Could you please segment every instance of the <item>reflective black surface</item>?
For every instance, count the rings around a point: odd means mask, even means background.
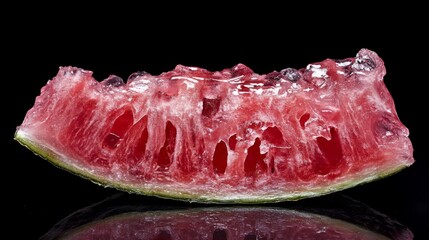
[[[277,239],[413,239],[413,234],[407,227],[379,212],[355,200],[340,194],[334,194],[323,198],[290,203],[255,205],[245,205],[209,206],[205,205],[195,206],[170,206],[158,203],[149,205],[142,203],[137,196],[125,194],[116,194],[99,202],[75,211],[54,225],[47,233],[43,235],[42,239],[148,239]]]
[[[191,65],[217,70],[244,63],[258,73],[264,73],[289,67],[299,68],[328,57],[341,59],[355,55],[362,46],[378,53],[385,62],[387,70],[385,82],[395,101],[399,117],[409,129],[415,152],[416,163],[399,173],[384,179],[340,192],[360,202],[396,221],[410,230],[417,239],[428,239],[429,221],[429,190],[426,113],[428,102],[425,84],[428,78],[427,62],[420,58],[427,54],[426,40],[420,31],[415,31],[409,26],[418,26],[422,23],[413,17],[404,19],[395,14],[388,18],[373,19],[379,12],[370,12],[370,7],[356,15],[321,14],[310,25],[299,22],[298,18],[286,19],[287,14],[275,12],[276,7],[270,8],[269,18],[250,13],[247,17],[233,17],[224,25],[206,23],[201,27],[194,24],[221,16],[225,18],[225,9],[214,15],[183,13],[172,16],[151,9],[128,15],[139,16],[124,24],[116,15],[108,14],[96,19],[91,17],[94,11],[83,8],[69,7],[44,14],[49,20],[40,20],[40,11],[37,16],[23,12],[22,8],[16,15],[28,19],[17,26],[6,28],[5,36],[7,52],[2,59],[7,62],[3,67],[5,88],[1,98],[6,110],[2,113],[1,144],[3,166],[4,208],[8,215],[5,229],[18,239],[36,239],[44,235],[60,221],[70,214],[118,193],[115,189],[104,188],[54,167],[14,141],[13,136],[16,126],[20,125],[27,110],[31,108],[42,86],[57,73],[59,66],[71,65],[92,70],[96,79],[101,80],[113,73],[125,79],[133,72],[144,71],[155,74],[173,69],[176,64]],[[200,205],[142,196],[133,196],[142,205],[156,205],[168,209],[180,207],[192,208]],[[162,14],[144,20],[146,12],[156,12]],[[310,200],[313,207],[324,201],[325,197]],[[397,20],[401,23],[390,29],[388,24]],[[171,19],[160,27],[159,18]],[[282,207],[296,207],[295,203],[284,203]],[[232,16],[244,10],[227,12]],[[307,200],[300,202],[305,209]],[[268,12],[258,8],[256,12]],[[132,30],[124,29],[131,24]]]

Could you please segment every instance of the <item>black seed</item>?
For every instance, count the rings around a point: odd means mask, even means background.
[[[281,70],[281,74],[286,77],[286,79],[292,82],[296,82],[297,81],[301,78],[301,74],[298,71],[298,70],[291,68],[288,68]]]

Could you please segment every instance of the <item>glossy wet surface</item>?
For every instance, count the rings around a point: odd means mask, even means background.
[[[245,206],[193,206],[186,204],[175,206],[169,206],[158,204],[146,204],[141,202],[141,198],[126,194],[115,194],[99,202],[77,210],[52,226],[42,239],[184,239],[328,239],[413,239],[413,234],[407,227],[386,215],[371,208],[364,204],[344,195],[332,195],[316,201],[306,201],[284,204],[257,205]]]

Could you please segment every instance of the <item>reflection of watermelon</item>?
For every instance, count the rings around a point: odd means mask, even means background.
[[[413,239],[413,234],[408,227],[388,216],[371,208],[363,203],[342,195],[336,194],[315,200],[310,199],[291,203],[259,206],[220,206],[203,207],[196,205],[178,204],[174,206],[168,206],[168,201],[159,201],[154,205],[148,205],[137,196],[126,194],[116,194],[97,203],[92,204],[76,211],[59,221],[40,238],[44,240],[57,239],[208,239],[216,240],[231,239],[325,239],[329,240],[338,239],[391,239],[404,240]]]
[[[167,207],[163,204],[151,205],[142,202],[140,198],[129,195],[122,195],[118,194],[76,211],[64,218],[53,226],[40,238],[45,240],[54,239],[202,239],[224,240],[229,239],[319,239],[323,240],[344,239],[377,240],[386,239],[393,239],[404,240],[413,239],[413,233],[405,226],[393,219],[357,201],[341,195],[334,195],[313,201],[302,201],[294,203],[288,203],[286,207],[281,204],[266,206],[198,207],[181,206]]]
[[[15,137],[19,142],[56,165],[103,185],[138,193],[196,201],[225,202],[264,202],[290,200],[321,195],[367,182],[395,173],[413,163],[413,151],[407,129],[400,121],[396,113],[393,100],[383,82],[385,71],[383,61],[373,52],[363,48],[356,57],[342,60],[327,60],[309,65],[304,69],[297,70],[289,68],[263,75],[256,74],[241,63],[230,69],[214,72],[198,68],[178,65],[173,71],[154,76],[144,72],[131,74],[126,84],[118,77],[112,76],[100,83],[91,78],[92,72],[72,67],[62,67],[57,76],[44,87],[33,108],[29,110]]]
[[[159,240],[182,239],[212,239],[216,240],[237,239],[316,239],[335,239],[388,240],[389,238],[380,234],[350,223],[320,215],[279,208],[268,208],[259,207],[243,208],[200,208],[184,210],[133,212],[123,213],[84,225],[62,234],[61,239],[79,240],[94,239],[155,239]]]

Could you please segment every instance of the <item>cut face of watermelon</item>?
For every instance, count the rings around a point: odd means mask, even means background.
[[[260,75],[241,64],[221,71],[211,72],[204,69],[179,65],[172,71],[155,76],[142,72],[131,74],[126,83],[120,78],[113,75],[99,83],[91,77],[93,72],[74,67],[61,67],[56,77],[49,81],[15,133],[15,139],[39,155],[58,166],[102,185],[136,193],[198,202],[234,202],[251,203],[293,200],[322,195],[351,187],[390,175],[414,163],[412,145],[408,137],[409,131],[398,118],[393,100],[384,83],[385,68],[382,59],[370,50],[362,49],[355,58],[340,60],[327,59],[298,70],[289,68]]]

